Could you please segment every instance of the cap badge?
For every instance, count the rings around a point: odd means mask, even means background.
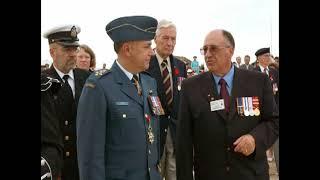
[[[74,25],[71,29],[71,34],[70,32],[71,37],[76,38],[77,37],[77,33],[76,28]]]

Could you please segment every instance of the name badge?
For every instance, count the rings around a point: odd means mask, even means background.
[[[218,99],[220,100],[210,101],[210,105],[211,111],[224,110],[225,108],[224,100],[222,99]]]
[[[122,106],[128,106],[129,103],[127,102],[115,102],[115,105]]]
[[[151,107],[152,112],[156,115],[162,115],[166,114],[164,112],[163,106],[162,108],[161,102],[158,96],[153,96],[149,95],[148,98],[149,103]]]

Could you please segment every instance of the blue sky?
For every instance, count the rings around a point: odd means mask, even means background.
[[[119,0],[115,1],[97,0],[41,0],[41,64],[47,63],[51,64],[52,60],[49,53],[47,40],[42,35],[47,30],[55,26],[65,24],[78,24],[81,28],[81,32],[78,36],[81,44],[83,43],[88,45],[94,50],[97,60],[97,69],[102,68],[102,64],[106,63],[109,68],[115,59],[116,55],[113,49],[113,43],[106,33],[105,26],[114,19],[122,16],[141,15],[146,15],[151,16],[159,20],[166,19],[175,23],[177,27],[177,42],[173,55],[184,56],[190,59],[196,54],[200,63],[204,63],[203,57],[200,54],[199,50],[203,43],[205,37],[208,32],[214,29],[225,29],[229,31],[233,34],[236,45],[234,56],[232,60],[235,61],[236,56],[240,56],[243,58],[247,54],[251,56],[251,62],[255,60],[254,52],[258,49],[264,47],[271,47],[272,54],[279,57],[279,0],[273,0],[186,0],[182,1],[178,0],[163,0],[159,1],[141,0]]]

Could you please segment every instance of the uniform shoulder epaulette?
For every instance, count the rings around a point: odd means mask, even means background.
[[[101,77],[111,72],[111,70],[105,69],[101,69],[99,70],[95,70],[97,71],[93,72],[96,77]]]
[[[101,70],[97,70],[92,73],[89,77],[84,85],[84,87],[86,87],[94,89],[96,86],[96,81],[103,76],[110,73],[111,71],[112,70],[104,69],[99,69]]]

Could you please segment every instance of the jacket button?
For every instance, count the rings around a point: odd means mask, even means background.
[[[228,146],[227,151],[230,151],[230,147],[229,148]]]
[[[148,169],[149,173],[151,170],[149,167]]]
[[[150,148],[148,151],[149,154],[151,154]]]
[[[167,128],[163,131],[167,132]]]
[[[69,140],[69,136],[65,136],[65,139],[66,141]]]
[[[69,157],[70,156],[70,152],[66,152],[66,156]]]
[[[65,121],[65,125],[67,126],[68,125],[68,121]]]
[[[230,171],[230,167],[228,166],[226,166],[226,171]]]

